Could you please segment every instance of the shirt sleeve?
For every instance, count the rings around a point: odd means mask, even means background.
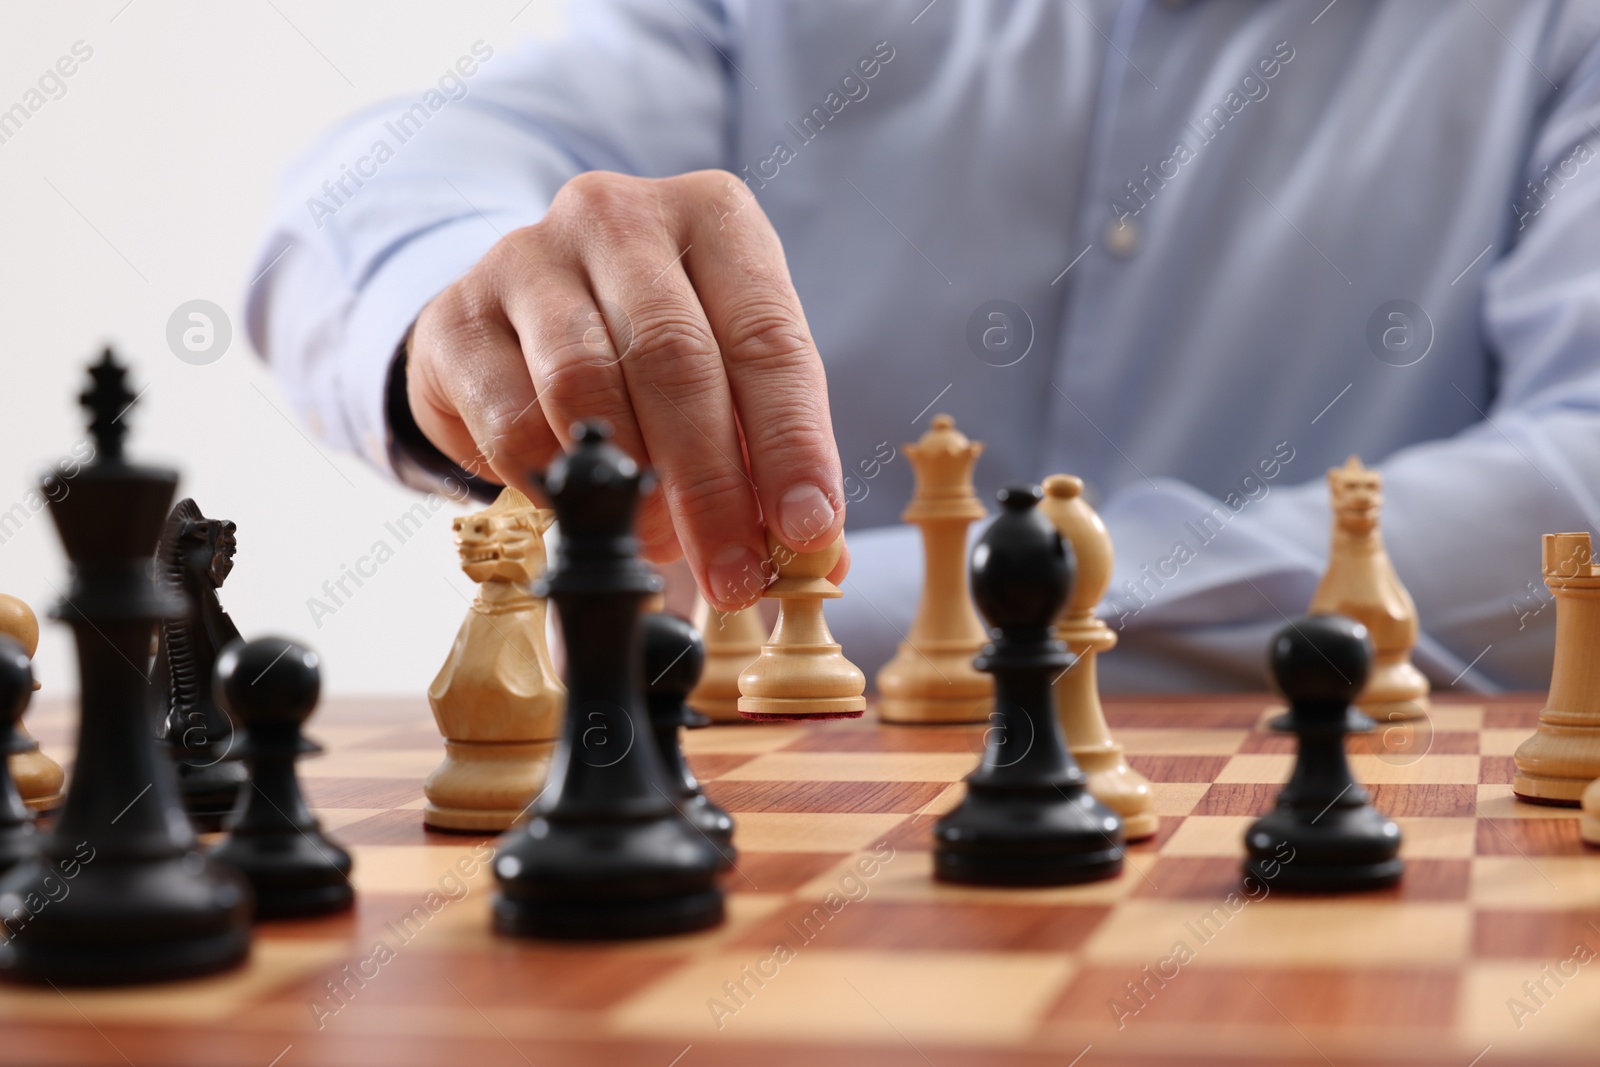
[[[289,168],[253,268],[245,300],[247,329],[256,350],[270,363],[291,403],[316,436],[422,488],[434,488],[413,464],[397,464],[385,417],[386,385],[397,348],[422,307],[470,267],[504,234],[540,220],[560,186],[580,172],[597,168],[657,177],[723,165],[727,156],[728,80],[734,45],[730,18],[721,0],[679,0],[667,5],[640,0],[587,0],[572,7],[568,26],[556,40],[531,42],[503,54],[481,40],[413,97],[384,102],[343,123]]]

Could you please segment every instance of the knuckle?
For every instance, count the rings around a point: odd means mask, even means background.
[[[754,499],[750,486],[741,473],[730,467],[720,465],[713,469],[695,470],[665,482],[672,512],[693,520],[716,520],[725,521],[730,517],[751,509]]]
[[[541,222],[509,232],[497,240],[484,255],[477,270],[468,276],[485,275],[484,289],[493,289],[501,287],[495,284],[518,280],[528,274],[534,253],[549,241],[548,228],[545,223]]]
[[[486,474],[486,468],[514,474],[542,465],[548,460],[552,443],[548,434],[543,432],[543,414],[536,403],[516,408],[501,404],[492,404],[480,408],[472,436],[478,453],[461,464],[469,473],[479,476]]]
[[[728,350],[731,358],[772,370],[794,369],[808,366],[816,361],[815,347],[807,329],[788,309],[771,303],[751,305],[734,310],[728,317],[725,327]]]
[[[832,447],[832,437],[827,418],[815,405],[799,402],[767,406],[758,418],[743,425],[753,447],[770,457],[789,457],[803,468],[818,473],[825,473],[836,479],[839,464]]]
[[[568,180],[558,192],[552,203],[550,215],[559,220],[575,218],[585,224],[632,217],[639,209],[644,180],[608,171],[586,171]]]
[[[739,178],[727,170],[715,168],[687,172],[667,179],[671,186],[694,199],[725,195],[729,182],[740,182]]]
[[[590,414],[605,414],[617,406],[618,389],[615,375],[607,368],[579,357],[570,349],[560,358],[554,359],[542,368],[543,386],[540,393],[552,406],[575,413]]]
[[[689,365],[704,361],[704,357],[718,353],[718,346],[708,327],[698,317],[684,309],[663,308],[635,318],[632,350],[638,353],[641,360],[652,359],[674,365],[674,374],[678,371],[677,365]]]
[[[470,277],[453,284],[424,306],[417,318],[408,351],[419,365],[433,367],[446,381],[457,377],[449,371],[464,354],[479,350],[493,343],[499,319],[498,306],[488,290]]]

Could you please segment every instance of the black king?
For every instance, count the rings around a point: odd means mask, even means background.
[[[0,879],[0,908],[7,934],[0,944],[0,973],[24,980],[96,984],[163,980],[217,971],[242,962],[249,950],[250,888],[237,873],[203,855],[182,804],[172,763],[152,736],[150,684],[145,671],[155,625],[182,612],[182,605],[154,581],[153,554],[179,479],[173,470],[135,465],[124,459],[125,414],[134,402],[123,368],[108,350],[90,372],[93,384],[81,396],[97,446],[97,460],[79,472],[72,494],[50,500],[52,516],[72,565],[70,586],[51,614],[72,627],[78,651],[81,713],[75,770],[60,817],[35,854]],[[39,889],[71,868],[76,876],[69,894],[52,900]]]

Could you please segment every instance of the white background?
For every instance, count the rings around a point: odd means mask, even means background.
[[[371,546],[419,497],[385,482],[355,457],[318,451],[287,417],[287,406],[243,334],[242,303],[252,256],[285,163],[343,116],[372,101],[420,92],[480,38],[501,52],[519,39],[559,28],[561,0],[450,0],[446,2],[275,0],[113,0],[95,3],[7,3],[0,18],[0,111],[16,103],[79,40],[93,49],[58,99],[48,100],[0,150],[0,197],[5,223],[0,250],[0,340],[5,403],[0,421],[0,513],[22,500],[44,470],[85,435],[77,400],[86,363],[108,342],[132,365],[135,389],[149,388],[131,414],[130,454],[182,471],[180,495],[192,495],[206,514],[238,523],[239,553],[222,602],[246,637],[274,633],[306,641],[323,654],[325,693],[421,693],[445,656],[473,586],[459,570],[449,528],[455,504],[440,510],[335,614],[316,626],[305,602]],[[0,590],[26,599],[40,616],[44,633],[34,666],[47,695],[60,697],[76,689],[76,663],[66,628],[45,618],[65,580],[65,564],[49,514],[40,511],[0,546]],[[166,322],[176,306],[198,297],[222,305],[235,333],[228,354],[207,367],[184,364],[166,347]]]

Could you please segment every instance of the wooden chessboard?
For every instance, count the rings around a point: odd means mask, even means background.
[[[631,944],[557,945],[513,941],[490,932],[488,839],[424,833],[420,781],[440,757],[441,743],[423,702],[333,702],[312,724],[329,753],[302,765],[310,796],[324,823],[354,854],[359,906],[348,916],[259,927],[250,965],[228,976],[129,990],[0,989],[0,1062],[295,1067],[314,1064],[633,1065],[1052,1065],[1155,1064],[1592,1063],[1600,1032],[1600,894],[1600,854],[1585,853],[1573,811],[1513,802],[1511,751],[1535,724],[1538,699],[1442,702],[1428,727],[1352,740],[1356,773],[1405,831],[1406,876],[1398,889],[1359,897],[1302,898],[1240,886],[1241,833],[1288,775],[1292,740],[1262,730],[1269,701],[1255,697],[1109,702],[1109,717],[1132,762],[1155,782],[1162,825],[1156,840],[1132,847],[1121,879],[1080,887],[1016,891],[939,886],[930,881],[930,826],[956,800],[982,740],[979,729],[882,727],[871,721],[712,727],[689,736],[693,765],[715,799],[736,814],[741,860],[727,876],[728,922],[711,933]],[[52,753],[70,756],[66,709],[43,708],[29,719]]]

